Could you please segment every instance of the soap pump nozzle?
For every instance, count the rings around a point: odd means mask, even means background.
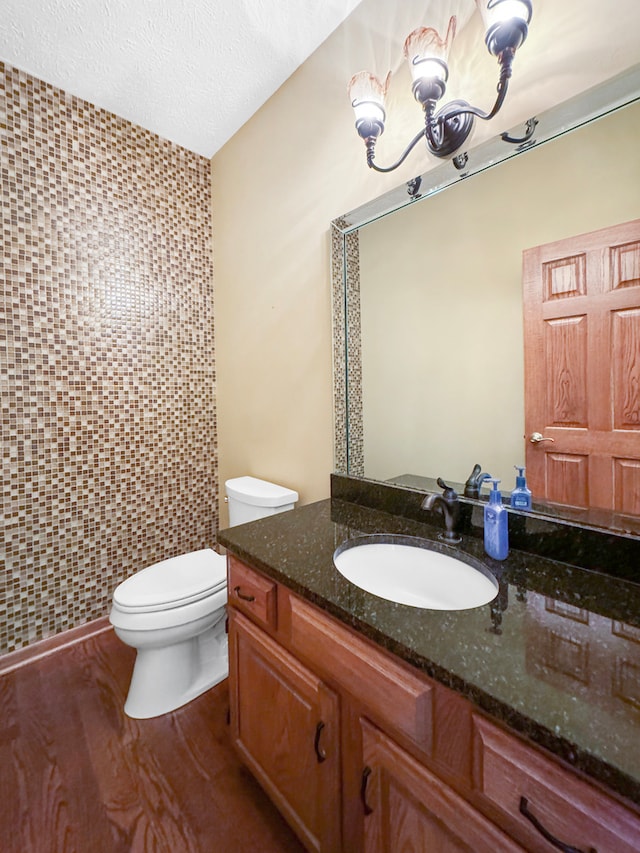
[[[498,487],[502,481],[500,479],[494,478],[489,477],[492,484],[492,488],[489,493],[489,500],[491,504],[502,504],[502,496],[500,491]]]

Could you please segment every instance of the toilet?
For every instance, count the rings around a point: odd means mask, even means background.
[[[150,718],[170,712],[184,705],[228,676],[228,656],[226,626],[227,579],[226,558],[208,547],[161,561],[143,569],[125,580],[115,589],[109,618],[117,636],[126,644],[138,650],[124,710],[127,716],[138,719]],[[294,508],[299,496],[295,491],[255,478],[246,476],[229,480],[225,483],[229,510],[230,527]]]

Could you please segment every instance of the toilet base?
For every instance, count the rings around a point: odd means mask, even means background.
[[[124,707],[126,715],[135,719],[146,719],[162,715],[178,709],[228,677],[228,645],[223,622],[193,638],[168,646],[157,648],[138,648],[137,654],[128,694]]]

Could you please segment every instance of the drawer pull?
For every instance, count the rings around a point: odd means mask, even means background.
[[[318,763],[323,763],[326,759],[326,752],[320,748],[320,740],[322,732],[325,726],[324,722],[318,722],[315,733],[314,743],[314,747],[316,754]]]
[[[235,586],[234,591],[235,595],[242,600],[249,602],[255,601],[255,596],[251,595],[247,595],[240,592],[240,586]]]
[[[595,849],[590,847],[587,851],[582,850],[573,846],[564,843],[560,841],[551,834],[530,811],[528,805],[528,800],[521,795],[519,809],[521,813],[550,844],[564,853],[598,853]]]
[[[367,790],[369,775],[370,777],[372,771],[370,767],[365,766],[362,773],[361,782],[360,796],[365,816],[370,815],[373,810],[369,805],[367,801]]]

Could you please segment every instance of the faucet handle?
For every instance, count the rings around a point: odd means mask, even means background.
[[[476,463],[473,468],[466,482],[466,485],[472,485],[476,483],[482,469],[480,464]]]
[[[464,497],[479,498],[483,482],[486,480],[491,478],[489,474],[483,473],[480,464],[476,463],[464,486]]]
[[[441,477],[437,477],[437,485],[444,490],[443,497],[445,500],[450,501],[457,500],[458,495],[454,488],[445,483]]]

